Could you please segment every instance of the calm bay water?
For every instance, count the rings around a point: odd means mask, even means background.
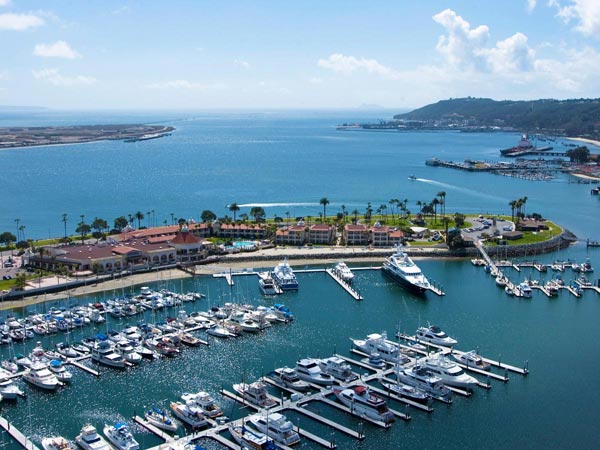
[[[358,271],[356,283],[366,300],[357,303],[323,274],[299,274],[300,291],[278,298],[295,312],[297,320],[288,326],[275,326],[263,334],[226,342],[212,341],[209,348],[186,350],[180,358],[147,363],[123,372],[102,368],[100,379],[74,369],[73,384],[53,395],[26,387],[29,397],[14,404],[3,402],[1,413],[35,441],[55,432],[73,438],[86,421],[98,426],[127,418],[155,403],[165,405],[184,391],[231,389],[231,383],[260,376],[275,367],[294,364],[300,356],[327,356],[334,351],[349,355],[350,337],[361,338],[372,332],[403,330],[412,333],[419,324],[436,323],[459,340],[460,350],[478,348],[483,354],[519,366],[527,359],[532,373],[527,377],[512,375],[509,384],[494,383],[490,391],[477,390],[471,398],[456,398],[450,407],[437,403],[431,415],[411,410],[413,421],[397,423],[388,432],[365,425],[366,439],[360,444],[335,433],[337,443],[342,449],[457,448],[596,448],[600,440],[600,390],[594,386],[600,364],[598,347],[600,296],[588,291],[578,300],[564,292],[552,301],[536,291],[532,300],[509,299],[490,277],[466,261],[419,261],[424,273],[444,286],[446,297],[429,296],[424,300],[410,295],[376,271]],[[589,196],[589,186],[568,183],[564,176],[552,182],[533,182],[483,174],[472,174],[425,166],[423,160],[434,155],[448,160],[497,159],[498,150],[515,144],[518,135],[502,134],[336,132],[335,123],[378,118],[341,113],[277,113],[110,115],[98,114],[0,118],[0,126],[172,120],[177,130],[171,137],[135,144],[108,142],[76,146],[5,150],[0,153],[4,194],[0,230],[12,230],[19,217],[28,236],[62,235],[61,213],[67,212],[74,223],[81,215],[111,219],[118,215],[155,209],[157,223],[176,217],[197,218],[204,208],[226,215],[228,203],[266,205],[267,215],[318,216],[321,196],[329,197],[328,213],[339,210],[341,205],[363,212],[368,201],[375,207],[393,198],[409,198],[409,210],[417,200],[429,201],[440,191],[446,191],[447,211],[511,214],[508,201],[527,195],[527,211],[538,212],[569,228],[581,238],[598,237],[599,198]],[[198,290],[207,294],[212,305],[236,299],[263,305],[255,278],[241,277],[231,291],[221,279],[157,280],[174,290]],[[600,268],[599,252],[579,243],[564,251],[535,257],[544,262],[571,257],[581,262],[588,255],[596,268]],[[358,421],[326,406],[310,406],[355,429]],[[300,416],[298,424],[328,438],[331,431]],[[134,428],[143,448],[160,443],[154,436]],[[525,271],[508,273],[513,281],[552,276]],[[244,412],[227,400],[222,400],[227,416],[238,417]],[[206,299],[184,308],[207,309]],[[66,337],[58,335],[43,342],[47,347]],[[412,173],[424,181],[411,182],[406,178]],[[57,304],[37,305],[38,312]],[[108,328],[122,327],[125,323],[113,323]],[[300,448],[316,448],[309,441]],[[110,291],[101,298],[121,294]],[[70,337],[81,339],[81,331]]]

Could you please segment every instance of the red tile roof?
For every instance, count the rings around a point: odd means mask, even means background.
[[[345,225],[345,230],[350,231],[367,231],[367,229],[365,225],[359,224],[349,224]]]
[[[179,232],[173,240],[171,240],[171,244],[196,244],[200,242],[200,240],[191,233],[189,232]]]

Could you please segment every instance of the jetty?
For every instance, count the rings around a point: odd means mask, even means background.
[[[0,416],[0,427],[5,431],[22,447],[28,450],[41,450],[21,432],[4,417]]]

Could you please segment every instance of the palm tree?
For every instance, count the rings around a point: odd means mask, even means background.
[[[326,220],[326,206],[331,202],[325,197],[324,197],[320,199],[319,203],[322,205],[323,205],[323,219]]]
[[[231,203],[233,204],[229,205],[229,211],[233,212],[233,220],[235,223],[236,219],[236,215],[240,208],[237,203]]]
[[[358,222],[358,218],[359,212],[357,209],[354,209],[352,212],[352,213],[354,216],[354,223],[356,224]]]
[[[441,208],[442,208],[441,212],[444,217],[445,215],[445,210],[446,210],[445,206],[445,202],[446,192],[445,191],[441,191],[437,193],[437,195],[440,199]]]
[[[64,225],[64,234],[65,240],[67,237],[67,230],[66,230],[68,218],[67,220],[67,213],[63,213],[62,216],[62,221]]]
[[[146,213],[147,223],[147,228],[148,228],[152,227],[151,218],[151,211],[149,211]]]
[[[510,208],[511,206],[511,221],[514,222],[515,210],[517,206],[517,202],[516,200],[512,200],[509,203]]]
[[[344,220],[344,224],[346,222],[347,212],[346,206],[347,205],[343,204],[342,203],[341,208]]]
[[[26,225],[21,225],[19,226],[19,230],[21,233],[21,241],[26,241],[24,231],[26,227],[24,226]]]
[[[396,199],[393,199],[393,198],[389,200],[388,203],[390,206],[390,210],[392,217],[392,223],[394,220],[394,205],[396,205]]]
[[[437,220],[437,207],[440,203],[440,202],[436,196],[432,201],[432,203],[431,203],[434,209],[434,222],[438,221]]]
[[[144,218],[144,214],[140,211],[137,211],[134,215],[134,216],[138,221],[138,229],[141,228],[141,220],[145,219]]]
[[[19,241],[20,235],[19,227],[20,225],[20,219],[18,218],[14,220],[16,223],[17,234],[16,235],[16,240]]]

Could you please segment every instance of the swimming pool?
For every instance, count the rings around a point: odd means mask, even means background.
[[[231,246],[224,246],[225,250],[251,251],[256,249],[258,244],[254,241],[234,241]]]

